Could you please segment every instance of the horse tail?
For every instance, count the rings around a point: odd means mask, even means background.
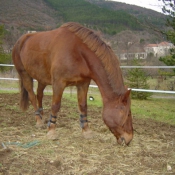
[[[28,91],[25,89],[23,81],[24,81],[22,75],[25,70],[24,66],[23,65],[21,60],[20,53],[24,45],[24,44],[31,35],[32,34],[25,34],[27,35],[23,35],[16,43],[14,47],[12,52],[12,56],[13,62],[17,71],[19,75],[20,94],[20,108],[24,111],[28,109],[29,105],[29,98]],[[32,82],[32,79],[31,80]]]
[[[25,88],[23,84],[23,81],[21,77],[19,75],[20,81],[19,80],[20,84],[20,108],[24,111],[26,111],[28,109],[29,105],[29,97],[28,92]]]

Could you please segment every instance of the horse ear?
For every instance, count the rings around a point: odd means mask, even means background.
[[[131,89],[130,89],[128,90],[127,90],[122,99],[122,102],[125,104],[127,104],[128,99],[130,95]]]

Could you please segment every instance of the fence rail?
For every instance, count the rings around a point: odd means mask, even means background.
[[[174,68],[175,70],[175,66],[119,66],[122,68],[128,68],[126,69],[131,68],[131,69],[134,68],[145,68],[143,69],[148,68],[149,68],[158,69],[156,68],[162,69],[160,68],[165,69],[165,68],[168,69],[172,69]],[[145,92],[160,93],[171,94],[175,94],[175,91],[172,91],[158,90],[142,89],[128,88],[132,90],[132,91]],[[8,78],[0,77],[0,80],[9,80],[16,81],[20,79],[16,78]],[[0,64],[0,66],[13,67],[15,66],[12,64]],[[90,85],[90,87],[97,88],[99,87],[96,85]]]
[[[153,69],[157,68],[161,68],[159,69],[164,68],[175,68],[175,66],[119,66],[122,68],[155,68]]]
[[[175,66],[119,66],[122,68],[161,68],[159,69],[164,68],[175,68]],[[12,64],[0,64],[0,66],[13,67],[15,66]]]
[[[0,66],[10,67],[14,67],[14,65],[12,64],[0,64]]]

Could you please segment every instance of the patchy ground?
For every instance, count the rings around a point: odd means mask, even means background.
[[[35,174],[40,175],[119,175],[154,175],[175,174],[175,126],[171,126],[167,124],[155,122],[156,121],[145,119],[146,120],[134,118],[134,126],[135,134],[132,143],[127,147],[118,146],[114,137],[108,130],[101,118],[101,108],[90,106],[89,109],[89,118],[92,130],[94,131],[94,138],[90,140],[84,139],[81,134],[81,130],[79,126],[79,114],[77,109],[77,105],[63,98],[62,103],[61,111],[58,118],[58,122],[57,131],[59,135],[59,140],[55,141],[48,141],[46,138],[46,129],[39,129],[35,128],[34,113],[31,107],[27,112],[22,112],[19,108],[19,96],[16,94],[0,94],[0,175],[31,175]],[[45,96],[44,98],[45,118],[49,118],[50,110],[51,96]]]

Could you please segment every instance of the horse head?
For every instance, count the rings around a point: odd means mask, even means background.
[[[131,113],[130,104],[131,106],[130,93],[131,90],[127,90],[123,96],[122,94],[119,98],[115,99],[104,105],[103,114],[103,119],[105,123],[108,127],[111,132],[113,133],[117,140],[119,144],[123,144],[123,143],[127,145],[129,144],[133,137],[132,117]]]

